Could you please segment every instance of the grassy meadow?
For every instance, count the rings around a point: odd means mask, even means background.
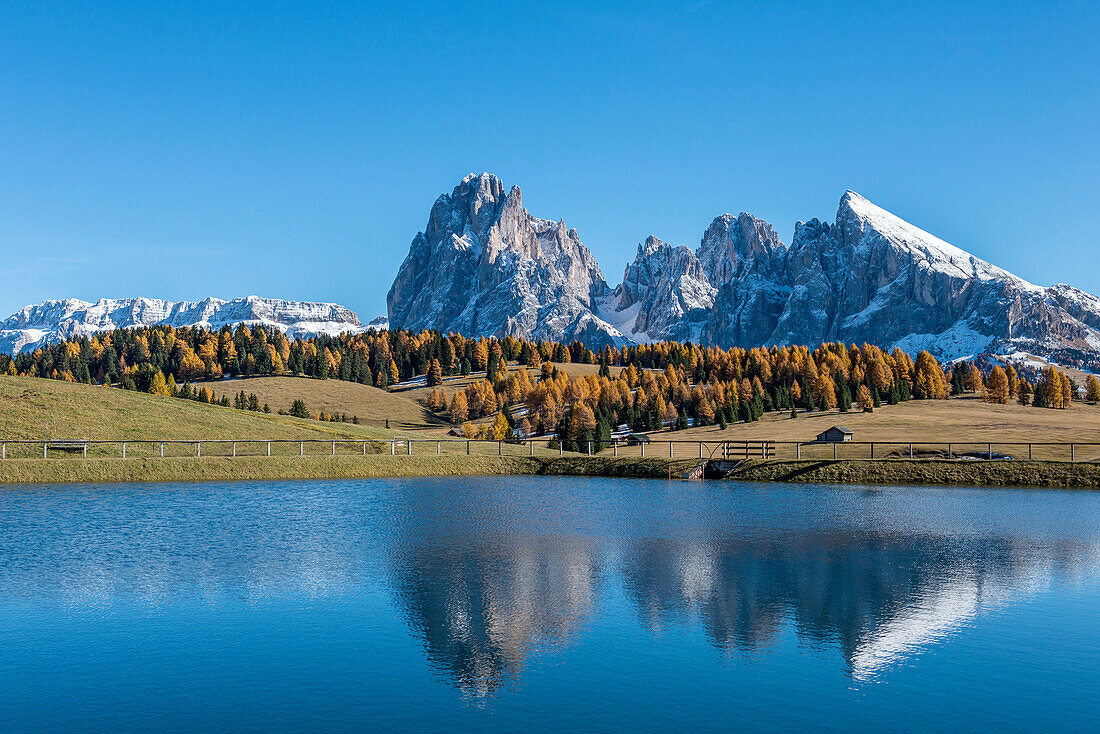
[[[391,392],[366,385],[333,379],[326,380],[293,376],[269,376],[194,383],[194,387],[207,387],[219,398],[225,395],[231,399],[242,390],[247,394],[256,394],[261,405],[267,403],[274,413],[279,410],[289,411],[294,400],[302,399],[312,415],[324,410],[327,414],[340,413],[357,417],[362,425],[379,427],[389,421],[391,430],[417,430],[445,428],[448,424],[410,396],[399,392]]]
[[[385,440],[393,433],[371,427],[340,423],[332,423],[238,410],[174,398],[103,387],[34,378],[0,376],[0,438],[7,441],[52,439],[77,440],[178,441],[228,439],[319,441],[341,440],[350,442],[376,439]],[[153,446],[128,446],[129,455],[152,454]],[[195,449],[170,445],[167,453],[193,453]],[[300,447],[276,444],[276,449],[297,454]],[[9,445],[6,452],[9,457],[20,455],[21,447]],[[259,447],[241,445],[240,451],[260,452]],[[230,448],[211,445],[207,451],[218,452]],[[354,443],[339,449],[352,452]],[[34,452],[41,456],[41,445]]]

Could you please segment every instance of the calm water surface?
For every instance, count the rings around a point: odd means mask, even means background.
[[[0,730],[11,731],[279,731],[302,730],[501,731],[746,730],[944,730],[1095,731],[1100,715],[1100,492],[704,484],[568,478],[464,478],[451,479],[14,487],[0,492]]]

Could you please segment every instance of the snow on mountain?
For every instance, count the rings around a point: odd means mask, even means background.
[[[433,205],[425,230],[417,234],[387,296],[388,312],[392,327],[414,330],[433,328],[472,336],[513,335],[539,339],[569,340],[582,337],[593,345],[627,342],[620,331],[596,315],[595,302],[610,291],[591,252],[582,244],[575,229],[567,228],[564,222],[532,217],[523,206],[521,190],[515,186],[505,195],[502,180],[488,173],[467,175],[449,195],[443,193]]]
[[[716,290],[710,283],[699,259],[690,248],[682,246],[674,248],[651,235],[639,246],[635,260],[625,270],[623,281],[608,298],[597,303],[597,310],[605,319],[619,328],[627,338],[637,341],[692,339],[692,323],[701,321],[713,304]]]
[[[888,212],[852,190],[842,196],[834,222],[798,222],[790,248],[783,245],[771,224],[745,213],[720,215],[708,227],[697,249],[673,247],[652,236],[642,244],[618,287],[609,289],[591,253],[564,223],[532,218],[521,205],[518,186],[506,195],[496,176],[471,174],[434,205],[425,231],[417,235],[388,296],[389,312],[394,327],[433,328],[469,333],[586,340],[590,344],[690,340],[709,345],[749,347],[764,344],[816,344],[824,341],[865,342],[915,351],[926,348],[947,360],[983,353],[1027,352],[1070,361],[1095,360],[1100,352],[1100,298],[1066,285],[1039,287],[962,250]]]
[[[355,313],[338,304],[288,301],[250,296],[229,300],[209,298],[196,302],[175,302],[151,298],[101,299],[93,303],[77,299],[53,300],[24,307],[0,324],[0,352],[15,353],[72,337],[88,336],[115,329],[169,324],[174,327],[193,326],[214,329],[236,324],[263,325],[278,328],[292,338],[313,336],[318,334],[337,335],[344,332],[358,333],[365,330]]]

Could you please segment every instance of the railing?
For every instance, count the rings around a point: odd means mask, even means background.
[[[540,437],[515,441],[499,441],[418,436],[401,436],[390,439],[298,439],[90,440],[77,439],[27,440],[0,440],[0,459],[65,457],[134,458],[280,456],[424,455],[570,456],[651,457],[687,459],[789,459],[812,460],[867,459],[1036,460],[1080,462],[1100,461],[1100,443],[1094,442],[919,441],[831,442],[804,442],[759,440],[745,441],[723,440],[700,441],[652,439],[639,443],[622,439],[570,443],[568,449],[552,438]]]

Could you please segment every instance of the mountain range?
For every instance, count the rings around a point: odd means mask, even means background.
[[[942,240],[886,211],[852,190],[843,193],[834,222],[813,219],[797,223],[791,245],[784,245],[772,225],[747,213],[718,215],[706,228],[696,249],[646,237],[616,288],[610,287],[590,250],[567,224],[529,215],[517,185],[506,192],[498,176],[472,173],[434,203],[424,230],[416,235],[387,297],[391,326],[565,341],[578,339],[593,347],[680,339],[722,347],[820,343],[824,341],[865,342],[912,352],[927,349],[947,360],[973,355],[1026,353],[1063,361],[1092,362],[1100,352],[1100,299],[1067,284],[1039,287]]]
[[[93,303],[77,299],[53,300],[27,306],[0,323],[0,352],[15,353],[72,337],[89,336],[118,328],[164,325],[177,327],[194,326],[217,329],[225,325],[258,324],[278,328],[290,337],[307,337],[320,334],[337,335],[343,332],[361,333],[368,328],[386,329],[385,320],[376,320],[364,326],[354,312],[338,304],[288,301],[249,296],[230,300],[210,298],[195,302],[176,302],[147,298],[101,299]]]
[[[256,297],[175,302],[148,298],[49,301],[25,307],[0,323],[0,351],[12,353],[68,338],[119,328],[162,324],[214,328],[241,323],[273,326],[293,337],[392,328],[583,342],[592,348],[673,340],[725,347],[796,344],[815,345],[824,341],[863,342],[914,352],[926,348],[945,361],[989,353],[1025,360],[1031,355],[1062,364],[1100,371],[1100,298],[1066,284],[1040,287],[974,256],[897,217],[853,191],[844,192],[834,221],[798,221],[790,245],[783,244],[772,225],[747,213],[718,215],[704,230],[697,248],[669,244],[654,236],[645,237],[616,287],[610,287],[595,258],[572,227],[528,214],[518,185],[507,191],[498,176],[470,174],[433,204],[424,231],[417,233],[387,295],[388,316],[364,325],[355,313],[337,304],[288,301]]]

